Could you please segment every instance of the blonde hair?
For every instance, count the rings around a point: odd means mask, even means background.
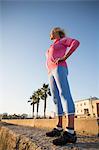
[[[61,39],[62,38],[65,37],[65,33],[64,30],[59,27],[56,27],[51,30],[51,34],[53,34],[54,36],[55,33],[59,35]]]

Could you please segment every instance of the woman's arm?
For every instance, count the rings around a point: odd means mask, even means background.
[[[55,62],[55,63],[59,63],[58,62],[66,60],[72,53],[76,50],[80,43],[79,41],[74,39],[71,44],[67,54],[65,54],[62,58],[58,58]]]

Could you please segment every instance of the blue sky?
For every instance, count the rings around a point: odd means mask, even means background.
[[[48,83],[48,79],[47,72],[45,65],[45,53],[48,48],[52,42],[49,38],[49,33],[52,28],[56,26],[59,26],[65,29],[66,34],[70,37],[78,39],[81,43],[79,47],[75,52],[67,61],[69,69],[69,74],[68,78],[71,89],[71,91],[74,101],[93,96],[99,97],[99,60],[99,15],[99,1],[46,1],[48,2],[42,1],[4,1],[0,1],[0,44],[0,106],[0,113],[8,112],[9,113],[26,113],[31,114],[31,106],[27,102],[32,93],[36,90],[41,87],[43,83]],[[52,98],[48,98],[47,105],[47,112],[55,111],[54,105],[51,99]],[[39,112],[39,114],[43,114],[43,101],[41,101]]]

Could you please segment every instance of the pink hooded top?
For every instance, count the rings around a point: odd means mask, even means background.
[[[69,52],[72,53],[74,52],[79,45],[79,41],[68,37],[65,37],[60,39],[54,40],[54,42],[47,51],[46,54],[46,59],[47,57],[46,62],[46,64],[48,71],[49,74],[51,70],[56,68],[58,66],[62,66],[67,67],[67,65],[66,61],[61,61],[57,64],[53,61],[55,61],[55,59],[63,57],[66,53],[68,46],[69,48]]]

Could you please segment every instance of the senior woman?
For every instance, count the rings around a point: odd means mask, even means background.
[[[50,33],[50,39],[53,40],[53,43],[47,51],[46,54],[46,64],[48,72],[48,76],[49,80],[50,88],[53,100],[55,104],[57,109],[58,119],[58,123],[56,127],[51,131],[46,133],[46,136],[53,137],[61,136],[56,139],[53,140],[53,144],[56,145],[64,145],[67,143],[75,143],[77,139],[76,134],[74,130],[74,122],[75,108],[74,103],[72,98],[68,81],[67,77],[68,75],[68,69],[66,61],[69,56],[76,50],[79,45],[79,41],[77,40],[66,36],[64,30],[59,27],[56,27],[52,29]],[[62,124],[62,120],[64,113],[62,104],[62,100],[64,100],[66,106],[66,110],[65,110],[67,117],[68,122],[65,130],[63,130]],[[68,51],[67,49],[68,47]],[[63,131],[63,135],[62,133]]]

